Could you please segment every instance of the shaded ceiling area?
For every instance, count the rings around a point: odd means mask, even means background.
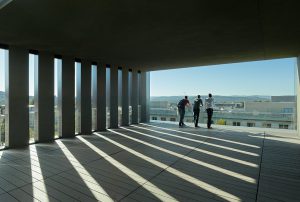
[[[67,55],[89,60],[141,69],[150,70],[164,69],[226,63],[287,57],[292,57],[300,55],[300,1],[294,0],[162,0],[127,0],[123,1],[103,0],[74,0],[70,1],[62,0],[14,0],[0,10],[0,44],[21,46],[30,49],[42,51],[50,51],[56,54]]]

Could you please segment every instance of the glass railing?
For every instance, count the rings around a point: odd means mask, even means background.
[[[106,128],[110,128],[110,107],[106,107]]]
[[[92,107],[92,131],[95,131],[97,128],[97,108]]]
[[[75,109],[75,134],[77,134],[81,133],[81,114],[78,108],[76,106]]]
[[[297,130],[296,117],[296,106],[295,102],[271,102],[273,101],[265,102],[251,102],[251,107],[244,106],[248,103],[238,101],[238,102],[230,104],[226,103],[220,103],[215,105],[212,120],[214,124],[223,125],[252,127],[269,128],[289,129],[293,130]],[[162,100],[164,101],[158,101],[152,102],[150,109],[150,120],[164,121],[168,121],[179,122],[179,116],[177,108],[177,103],[170,101]],[[184,122],[188,122],[193,123],[194,120],[192,107],[186,107]],[[203,123],[203,124],[207,122],[207,114],[203,107],[202,107],[199,118],[199,123]]]
[[[30,105],[29,110],[29,143],[33,143],[35,140],[35,115],[34,106],[31,107]]]
[[[129,124],[132,124],[132,106],[129,106]]]
[[[57,104],[54,109],[54,138],[59,138],[59,111],[57,107]]]
[[[5,146],[5,115],[1,114],[0,117],[0,148]]]
[[[122,123],[122,107],[120,106],[118,106],[118,125],[120,126]]]

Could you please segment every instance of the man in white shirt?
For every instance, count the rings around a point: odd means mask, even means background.
[[[207,96],[209,97],[205,99],[205,106],[207,114],[208,119],[207,122],[207,127],[208,129],[212,129],[211,125],[212,121],[213,110],[214,102],[214,98],[213,100],[212,95],[211,93]]]

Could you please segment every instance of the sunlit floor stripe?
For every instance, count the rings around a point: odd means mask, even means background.
[[[121,136],[132,140],[148,146],[150,147],[169,154],[186,160],[196,164],[210,169],[238,179],[241,180],[251,183],[255,184],[256,182],[256,180],[255,179],[236,172],[231,171],[205,162],[186,156],[163,148],[146,142],[139,139],[134,138],[116,131],[112,130],[113,129],[108,129],[108,131],[110,131]]]
[[[35,145],[31,145],[29,149],[30,151],[30,159],[31,169],[30,167],[31,172],[32,182],[34,185],[34,178],[37,174],[38,172],[38,176],[42,176],[42,172],[40,164],[38,159],[34,158],[36,159],[34,160],[33,156],[37,155],[36,147]],[[32,190],[33,198],[40,200],[46,201],[46,202],[51,200],[48,196],[46,187],[43,181],[40,183],[39,184],[39,190],[37,190],[37,188],[32,185]],[[41,192],[43,192],[46,194],[41,194]],[[34,169],[32,168],[35,167]],[[39,191],[40,190],[42,191]]]
[[[201,137],[211,139],[217,140],[230,143],[241,145],[254,148],[260,148],[259,146],[243,143],[235,141],[223,139],[222,138],[218,138],[214,137],[206,136],[198,134],[191,133],[189,132],[176,130],[162,127],[152,125],[143,123],[140,123],[140,124],[152,127],[161,129],[171,131],[189,135]]]
[[[61,149],[61,150],[72,165],[73,167],[81,178],[82,178],[82,180],[92,193],[97,200],[104,201],[109,201],[113,202],[114,201],[109,195],[100,185],[91,175],[82,165],[68,149],[63,143],[62,141],[58,140],[56,140],[56,142]],[[91,181],[90,182],[86,182],[85,179],[87,175]],[[78,166],[80,167],[82,168],[78,168]]]
[[[133,180],[142,186],[147,182],[150,186],[144,187],[143,188],[147,190],[152,194],[159,199],[163,201],[167,200],[166,199],[174,201],[178,201],[176,199],[159,188],[144,178],[132,170],[116,160],[115,159],[104,152],[97,147],[92,144],[91,143],[80,136],[77,136],[77,138],[87,145],[89,147],[98,154],[103,157],[104,157],[104,159],[114,166]]]
[[[214,186],[200,180],[190,175],[184,173],[171,167],[154,159],[134,150],[123,145],[113,140],[98,133],[94,133],[94,134],[103,139],[121,148],[138,157],[154,165],[163,169],[167,169],[165,171],[169,172],[174,175],[178,176],[178,177],[203,189],[211,193],[214,193],[225,200],[230,201],[228,198],[229,198],[233,199],[237,201],[241,201],[241,199],[237,197]]]
[[[241,150],[233,148],[220,145],[207,142],[199,140],[192,139],[190,138],[184,137],[177,135],[172,134],[159,131],[150,129],[148,128],[141,127],[134,125],[132,126],[141,129],[150,131],[166,135],[183,139],[194,142],[200,143],[211,146],[221,148],[223,149],[232,151],[248,155],[253,156],[259,156],[258,154]]]
[[[165,139],[151,135],[137,131],[129,129],[124,127],[119,127],[125,130],[127,130],[135,133],[138,134],[142,135],[156,139],[178,146],[196,151],[210,155],[216,157],[220,158],[237,163],[251,167],[258,168],[258,165],[256,164],[241,160],[230,157],[223,155],[215,153],[198,148],[186,145],[176,142]]]

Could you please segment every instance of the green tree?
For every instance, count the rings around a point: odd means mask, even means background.
[[[224,119],[220,119],[218,120],[217,120],[216,124],[219,125],[226,125],[226,121]]]

